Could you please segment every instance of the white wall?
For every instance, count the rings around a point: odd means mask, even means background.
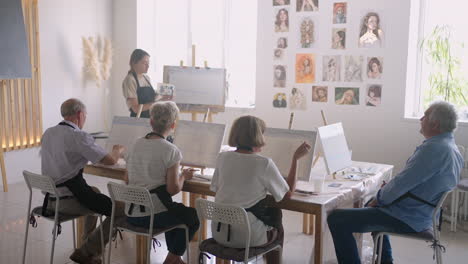
[[[101,88],[97,88],[94,82],[85,80],[82,69],[83,63],[82,36],[98,36],[112,38],[112,0],[86,0],[74,1],[52,0],[38,0],[39,10],[39,27],[42,89],[43,125],[44,130],[60,122],[61,118],[59,109],[62,102],[68,98],[73,97],[80,98],[87,106],[88,116],[84,129],[88,131],[99,131],[104,129],[105,112],[103,108],[104,88],[110,88],[111,81],[103,81]],[[6,170],[9,183],[22,181],[23,177],[21,173],[24,169],[40,172],[40,163],[39,148],[24,150],[5,153]],[[110,112],[109,105],[106,112]]]
[[[295,111],[295,118],[293,128],[310,130],[322,124],[319,110],[324,110],[329,123],[342,122],[345,130],[349,145],[353,152],[353,159],[363,161],[391,164],[396,165],[395,172],[401,170],[407,159],[413,152],[416,146],[423,142],[423,137],[419,133],[419,122],[403,120],[405,96],[407,51],[408,45],[410,1],[406,0],[371,0],[347,1],[349,9],[347,31],[348,37],[347,48],[346,52],[336,52],[328,48],[330,44],[332,26],[332,4],[336,1],[326,0],[320,0],[320,12],[313,15],[318,23],[318,46],[313,49],[307,49],[288,48],[287,52],[288,80],[286,89],[273,88],[273,67],[274,63],[272,57],[274,45],[278,36],[273,31],[273,13],[271,1],[259,1],[258,35],[257,50],[257,72],[256,109],[251,111],[230,109],[225,113],[214,116],[215,122],[231,124],[233,119],[242,114],[254,114],[264,119],[268,126],[286,128],[288,123],[290,111],[272,108],[272,96],[277,92],[284,91],[289,95],[292,87],[305,87],[308,111]],[[366,87],[361,86],[361,104],[357,106],[346,106],[336,105],[333,99],[334,91],[329,89],[329,103],[311,103],[311,84],[305,85],[294,84],[294,62],[296,53],[314,53],[318,55],[317,68],[321,69],[321,55],[354,53],[353,54],[366,56],[366,49],[357,49],[357,37],[360,18],[364,12],[371,9],[381,12],[386,38],[385,48],[381,51],[368,51],[372,54],[377,54],[384,57],[384,78],[382,96],[382,105],[376,108],[364,106],[363,101]],[[455,134],[457,144],[468,145],[468,124],[460,125]],[[297,25],[294,21],[298,18],[295,11],[294,0],[288,10],[291,16],[290,27]],[[297,41],[291,42],[297,35],[289,33],[290,45],[294,46]],[[321,80],[321,73],[317,72],[316,79]],[[322,83],[318,80],[314,85]]]

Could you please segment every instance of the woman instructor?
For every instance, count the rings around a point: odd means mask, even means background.
[[[141,49],[135,49],[131,55],[129,65],[130,65],[130,69],[122,84],[123,94],[126,100],[127,106],[130,112],[130,117],[136,117],[140,107],[140,105],[143,105],[142,111],[140,117],[145,118],[150,118],[149,111],[151,106],[156,100],[157,95],[151,84],[150,79],[146,74],[148,72],[150,55],[145,51]]]

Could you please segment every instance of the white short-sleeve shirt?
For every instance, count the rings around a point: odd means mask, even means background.
[[[132,149],[128,152],[127,161],[127,167],[129,182],[129,184],[147,188],[149,190],[153,189],[166,184],[166,178],[167,170],[182,160],[182,155],[179,149],[173,144],[164,139],[151,139],[142,138],[137,139]],[[167,210],[162,204],[157,197],[156,194],[152,194],[155,213],[158,213]],[[140,216],[146,216],[151,214],[148,209],[144,213],[139,211],[139,206],[136,206],[133,210],[131,216],[135,217]],[[126,211],[128,215],[128,204]]]
[[[127,105],[128,108],[132,107],[131,106],[127,99],[133,98],[137,98],[137,87],[138,89],[137,83],[132,73],[128,73],[122,83],[122,88],[123,94],[126,100]],[[147,75],[143,75],[138,77],[138,79],[140,86],[151,86],[150,81],[151,83],[150,77]]]
[[[57,185],[62,183],[75,177],[78,173],[88,162],[97,163],[107,155],[107,151],[100,146],[96,144],[94,138],[86,132],[81,130],[77,125],[69,121],[62,121],[69,125],[57,125],[46,130],[42,136],[41,151],[41,168],[42,174],[51,177]],[[71,196],[73,195],[67,187],[61,187],[57,189],[59,196]]]
[[[220,203],[239,206],[245,208],[249,208],[266,197],[268,193],[272,195],[276,201],[281,201],[289,190],[289,186],[285,180],[281,175],[277,167],[271,159],[257,154],[246,154],[235,152],[224,152],[219,154],[216,167],[210,189],[216,193],[215,201]],[[220,232],[216,232],[216,223],[212,223],[212,230],[213,236],[218,243],[233,247],[243,247],[245,242],[245,230],[236,230],[236,227],[231,227],[231,236],[230,241],[226,241],[227,233],[227,228],[222,224]],[[271,228],[266,226],[251,213],[249,212],[249,219],[251,226],[251,246],[257,246],[267,242],[266,231]]]

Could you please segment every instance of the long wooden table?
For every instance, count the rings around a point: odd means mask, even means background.
[[[379,171],[375,175],[367,177],[362,181],[359,182],[342,179],[334,180],[327,180],[325,186],[332,182],[338,182],[344,185],[336,192],[326,186],[324,195],[305,195],[295,194],[288,200],[274,204],[283,209],[314,215],[315,219],[314,228],[315,232],[314,237],[315,242],[313,251],[314,263],[323,263],[323,241],[324,231],[326,227],[326,218],[329,212],[335,208],[342,206],[345,202],[349,203],[350,201],[356,204],[362,204],[362,200],[375,194],[380,187],[382,180],[389,180],[391,177],[393,166],[381,164],[372,164],[379,167]],[[122,180],[126,170],[122,168],[89,165],[84,168],[84,173],[113,179]],[[214,196],[216,194],[209,190],[210,182],[206,181],[191,180],[184,183],[183,191],[194,194]],[[143,260],[146,256],[143,248],[137,248],[137,263],[144,263]],[[366,164],[371,164],[367,163],[354,162],[353,165]],[[142,243],[136,243],[141,247]]]

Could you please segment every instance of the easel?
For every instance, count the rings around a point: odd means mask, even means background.
[[[8,192],[7,178],[6,173],[4,157],[3,148],[4,147],[0,146],[0,169],[2,173],[3,190],[4,192]]]

